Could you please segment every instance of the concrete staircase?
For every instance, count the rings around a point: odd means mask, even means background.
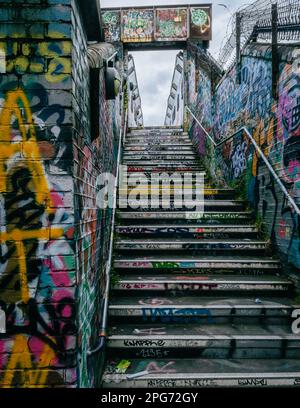
[[[204,214],[188,208],[178,208],[175,199],[183,194],[174,188],[169,205],[163,200],[158,208],[149,208],[147,201],[151,194],[160,198],[164,190],[157,183],[150,192],[146,179],[142,181],[141,194],[142,208],[135,209],[125,208],[118,210],[118,223],[116,230],[114,272],[120,276],[110,292],[109,321],[109,332],[106,368],[103,377],[103,387],[170,387],[261,386],[300,385],[300,336],[291,333],[292,310],[300,307],[293,304],[294,286],[281,272],[281,264],[271,252],[269,244],[255,225],[252,212],[247,208],[247,203],[236,198],[236,193],[233,189],[213,187],[207,177],[197,185],[192,173],[204,171],[188,137],[181,129],[161,129],[133,130],[128,134],[122,162],[129,167],[124,177],[139,177],[139,172],[144,172],[148,179],[162,173],[186,174],[194,188],[204,187]],[[120,202],[124,203],[128,193],[124,185],[119,192]],[[130,364],[126,371],[121,369],[119,363],[123,360],[129,360]]]

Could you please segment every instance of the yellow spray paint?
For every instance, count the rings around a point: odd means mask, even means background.
[[[21,378],[18,382],[25,388],[32,387],[40,387],[46,384],[49,371],[48,367],[49,367],[55,358],[55,352],[46,344],[44,346],[37,363],[32,363],[32,354],[28,346],[28,338],[23,335],[16,335],[14,339],[14,344],[11,356],[8,362],[3,379],[0,383],[0,387],[12,387],[14,375],[17,371]]]
[[[54,210],[51,207],[51,196],[49,186],[40,155],[39,149],[36,138],[35,130],[32,119],[32,114],[28,100],[23,90],[19,89],[13,91],[9,91],[0,114],[0,132],[1,138],[0,161],[0,194],[7,192],[7,181],[8,177],[5,165],[7,161],[13,159],[16,155],[20,156],[31,173],[37,202],[45,207],[46,211],[51,214]],[[27,279],[26,257],[24,245],[24,240],[36,239],[47,240],[50,236],[50,231],[52,239],[58,238],[63,235],[63,229],[45,229],[24,231],[19,229],[14,229],[8,232],[0,232],[0,244],[9,241],[14,241],[16,246],[21,287],[21,299],[26,304],[29,300],[29,291]],[[16,118],[18,121],[21,138],[21,142],[14,143],[11,139],[11,121]],[[25,113],[25,121],[22,117],[21,108]]]

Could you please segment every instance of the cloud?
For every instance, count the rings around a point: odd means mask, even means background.
[[[176,55],[179,51],[147,51],[131,52],[135,60],[142,103],[145,126],[163,125],[164,121],[167,103],[171,85]],[[237,0],[212,0],[207,3],[213,3],[213,17],[212,21],[213,37],[210,46],[210,51],[216,59],[218,58],[220,49],[226,35],[230,33],[231,26],[228,32],[228,25],[232,20],[233,15],[238,8],[245,4],[249,4],[249,1]],[[147,6],[151,3],[152,6],[159,5],[164,5],[201,4],[200,0],[100,0],[102,8],[116,7]],[[223,4],[228,7],[226,8],[217,4]]]

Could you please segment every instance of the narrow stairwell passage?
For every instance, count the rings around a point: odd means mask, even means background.
[[[129,167],[119,194],[121,204],[128,196],[124,185],[128,177],[138,178],[141,171],[150,180],[160,173],[185,175],[194,189],[204,187],[204,213],[186,208],[177,208],[175,198],[182,195],[180,191],[173,189],[169,205],[163,199],[158,208],[150,208],[148,198],[156,195],[160,198],[165,190],[158,184],[150,188],[144,179],[141,195],[142,209],[121,208],[117,211],[118,222],[115,233],[114,273],[120,276],[110,292],[109,319],[109,332],[106,368],[103,377],[103,387],[150,387],[261,386],[294,385],[300,382],[300,338],[291,331],[291,313],[297,306],[293,304],[294,290],[293,283],[281,274],[281,263],[270,252],[268,243],[256,226],[252,212],[247,207],[247,203],[236,198],[236,192],[228,188],[218,188],[210,184],[215,181],[204,178],[204,185],[192,177],[195,172],[204,172],[187,134],[180,129],[133,129],[127,136],[122,163]],[[124,373],[118,367],[121,360],[127,360],[131,363]]]

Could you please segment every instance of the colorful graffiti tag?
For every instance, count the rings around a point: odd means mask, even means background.
[[[43,157],[47,150],[45,141],[40,144],[37,138],[34,119],[26,93],[20,87],[6,93],[0,116],[1,153],[0,158],[1,229],[0,236],[0,304],[7,317],[7,333],[0,341],[0,381],[1,387],[13,386],[16,382],[21,386],[40,386],[52,384],[59,385],[64,383],[67,375],[69,383],[76,380],[76,371],[67,368],[74,357],[75,342],[74,275],[74,255],[71,241],[74,229],[72,216],[65,211],[64,194],[59,191],[46,174]]]
[[[116,11],[106,11],[102,13],[102,18],[104,33],[105,41],[110,42],[115,42],[120,41],[121,37],[120,13],[120,12]]]
[[[167,8],[165,9],[156,9],[156,26],[155,39],[159,41],[181,40],[185,40],[188,34],[187,21],[187,10],[185,9],[174,8],[174,9]]]
[[[102,9],[102,23],[104,31],[104,37],[106,42],[117,42],[122,41],[125,43],[179,41],[186,41],[190,38],[201,39],[199,40],[208,41],[212,39],[212,11],[210,6],[200,7],[181,6],[175,7],[165,7],[163,8],[154,6],[153,8],[145,8],[141,7],[118,9]]]
[[[187,87],[189,104],[208,131],[213,132],[215,140],[219,141],[246,125],[252,133],[257,144],[262,150],[285,185],[290,194],[299,205],[300,201],[300,156],[299,152],[300,120],[300,76],[299,67],[300,53],[298,49],[291,46],[281,46],[279,50],[280,60],[278,83],[278,100],[272,99],[272,69],[270,47],[261,45],[249,45],[243,53],[240,69],[241,81],[237,84],[237,72],[235,66],[223,77],[218,85],[213,89],[207,68],[203,67],[195,53],[188,53],[187,70]],[[300,268],[300,250],[299,219],[278,186],[274,181],[263,161],[257,154],[253,146],[245,136],[237,135],[215,151],[211,149],[204,132],[190,120],[190,133],[199,154],[204,160],[211,174],[215,174],[221,185],[235,182],[242,179],[248,199],[263,221],[276,249],[292,268]]]
[[[203,40],[212,40],[212,28],[211,23],[212,19],[211,14],[211,8],[209,7],[197,8],[199,7],[191,7],[190,12],[190,34],[192,38],[200,38]]]
[[[122,35],[122,42],[151,42],[153,38],[154,26],[154,14],[153,10],[143,9],[145,10],[130,10],[122,12],[122,22],[123,26]]]
[[[236,72],[235,67],[224,77],[215,94],[215,110],[214,127],[215,137],[219,139],[238,129],[243,123],[252,131],[254,138],[281,178],[292,197],[299,203],[300,179],[299,145],[298,138],[300,134],[300,76],[298,68],[299,60],[299,51],[282,47],[280,49],[281,60],[278,84],[278,100],[273,99],[270,91],[272,83],[271,61],[268,47],[256,46],[256,58],[251,56],[252,47],[245,50],[242,60],[241,71],[241,84],[236,83]],[[299,219],[287,202],[281,191],[270,175],[264,163],[249,144],[243,137],[237,137],[227,145],[227,150],[223,149],[219,161],[226,179],[233,180],[245,174],[248,187],[248,198],[263,219],[275,245],[282,254],[295,266],[300,268],[299,238]],[[224,164],[224,159],[227,164],[227,170]],[[288,54],[290,59],[285,59]]]

